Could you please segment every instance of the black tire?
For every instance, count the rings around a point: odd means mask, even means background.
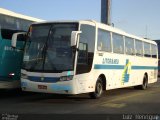
[[[147,89],[148,85],[148,79],[146,75],[144,75],[143,81],[142,85],[136,86],[133,88],[143,90]]]
[[[97,99],[101,97],[103,93],[103,83],[101,78],[98,78],[97,83],[96,81],[95,92],[93,92],[89,94],[92,99]]]
[[[148,85],[148,80],[146,74],[143,79],[143,83],[140,88],[143,90],[147,89]]]

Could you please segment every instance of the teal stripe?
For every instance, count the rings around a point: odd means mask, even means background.
[[[94,69],[124,69],[124,65],[100,65],[96,64],[94,67]]]
[[[158,67],[152,66],[132,66],[132,69],[138,70],[141,69],[156,69],[157,71]]]
[[[95,64],[94,67],[94,69],[124,69],[125,66],[123,65],[107,65]],[[158,70],[158,67],[152,66],[132,66],[132,69],[135,70],[141,70],[145,69],[146,70],[150,70],[154,69]]]

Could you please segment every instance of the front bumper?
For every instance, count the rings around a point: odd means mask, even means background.
[[[76,92],[74,90],[73,85],[73,81],[68,81],[53,83],[49,83],[37,82],[31,81],[27,79],[21,79],[21,87],[23,91],[37,92],[42,93],[48,93],[63,94],[76,94]]]

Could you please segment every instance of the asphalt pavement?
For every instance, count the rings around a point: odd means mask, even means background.
[[[102,98],[98,99],[90,99],[90,97],[86,94],[79,95],[73,96],[60,95],[50,94],[38,93],[22,92],[19,90],[7,90],[9,91],[1,90],[0,93],[0,113],[2,114],[6,113],[23,114],[160,114],[160,80],[157,81],[159,82],[149,85],[149,86],[147,90],[137,90],[131,87],[131,88],[118,89],[114,90],[106,91]]]

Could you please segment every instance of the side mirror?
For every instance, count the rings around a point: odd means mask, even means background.
[[[21,35],[26,35],[26,32],[21,32],[17,33],[14,33],[12,37],[11,47],[12,46],[14,48],[16,48],[17,40],[18,36]]]
[[[71,47],[76,46],[77,42],[78,35],[83,32],[81,31],[72,31],[71,36]]]
[[[12,37],[11,46],[14,48],[16,48],[17,38],[17,33],[14,33]]]

